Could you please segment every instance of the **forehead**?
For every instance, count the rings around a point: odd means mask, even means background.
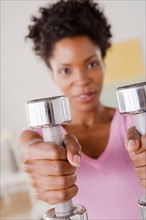
[[[72,59],[79,58],[83,60],[95,54],[98,56],[98,53],[100,53],[100,51],[97,45],[94,44],[88,37],[84,36],[79,36],[81,37],[65,38],[57,42],[54,47],[53,50],[51,58],[51,60],[54,59],[63,62],[71,61]]]

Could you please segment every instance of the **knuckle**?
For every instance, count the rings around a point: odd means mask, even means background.
[[[42,179],[43,178],[39,175],[37,175],[33,173],[34,174],[30,174],[29,177],[29,184],[36,190],[42,190],[44,185]]]
[[[146,180],[142,179],[141,178],[140,182],[143,187],[146,188]]]
[[[59,200],[62,202],[66,201],[67,199],[68,201],[68,195],[67,190],[61,190],[59,194]]]
[[[68,186],[67,182],[68,184],[67,177],[63,176],[62,175],[59,179],[59,182],[60,188],[64,189]]]
[[[78,189],[77,185],[74,185],[75,191],[77,193],[78,193]]]
[[[44,195],[42,192],[38,191],[37,192],[36,190],[35,195],[36,198],[45,202],[48,202],[48,198],[45,196]]]
[[[51,156],[52,160],[54,158],[58,158],[59,154],[59,149],[58,151],[59,147],[57,144],[56,144],[52,142],[44,142],[43,145],[43,151],[44,149],[46,153],[47,151],[50,156]]]
[[[74,196],[77,195],[78,191],[78,188],[75,184],[74,186]]]
[[[29,181],[29,184],[35,189],[39,189],[39,186],[36,180],[31,178]]]
[[[49,150],[51,147],[52,149],[56,149],[57,145],[53,142],[47,142],[46,144],[45,142],[47,149],[49,146]]]
[[[43,149],[47,151],[52,151],[57,148],[55,148],[55,143],[51,142],[44,142],[43,145]]]
[[[61,189],[65,189],[74,185],[76,181],[76,179],[77,179],[75,175],[70,175],[68,176],[64,176],[60,177],[59,184],[59,185]]]
[[[140,176],[141,175],[141,171],[139,169],[135,169],[137,170],[135,171],[137,176]]]
[[[59,159],[61,155],[60,149],[58,145],[54,144],[52,144],[51,152],[52,158],[57,159]]]
[[[31,177],[28,181],[29,184],[33,187],[35,187],[35,182]]]
[[[74,175],[74,182],[75,184],[77,180],[77,176],[75,175]]]
[[[54,165],[54,167],[56,175],[62,175],[63,173],[63,166],[61,161],[57,161]]]
[[[33,170],[33,166],[29,160],[25,161],[22,165],[22,168],[24,172],[29,173],[31,173]]]
[[[25,148],[24,153],[24,162],[25,162],[29,161],[30,155],[30,146],[28,144]]]
[[[73,185],[73,186],[67,189],[60,190],[58,193],[58,201],[63,202],[68,200],[74,197],[78,192],[78,187],[75,185]]]
[[[133,162],[136,164],[143,164],[144,166],[145,162],[145,153],[139,153],[141,154],[136,154],[133,158]]]
[[[137,176],[141,178],[145,178],[145,174],[141,172],[142,173],[137,173]]]
[[[39,193],[35,193],[35,197],[39,200],[42,200],[42,198],[40,194]]]
[[[76,169],[74,169],[76,168],[72,166],[67,162],[69,161],[60,161],[62,160],[58,161],[60,160],[51,162],[50,171],[51,172],[55,175],[62,176],[60,175],[65,175],[74,174]]]
[[[146,178],[146,166],[137,168],[136,169],[135,172],[136,170],[136,175],[141,178],[144,179]]]
[[[38,199],[42,200],[42,195],[39,190],[35,190],[35,197]]]

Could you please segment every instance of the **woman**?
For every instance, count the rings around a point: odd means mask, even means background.
[[[29,174],[30,183],[35,190],[38,198],[50,204],[66,201],[73,198],[75,202],[85,205],[88,211],[89,219],[140,219],[140,212],[137,203],[139,197],[143,194],[141,185],[146,188],[146,182],[145,171],[146,163],[145,159],[146,153],[146,135],[140,137],[136,131],[130,118],[121,116],[116,109],[103,106],[100,100],[100,95],[102,88],[105,72],[104,59],[107,50],[111,45],[111,30],[107,20],[98,4],[88,0],[83,1],[79,0],[70,0],[66,1],[61,1],[45,8],[40,8],[40,17],[33,17],[33,23],[29,28],[29,33],[27,37],[33,41],[36,54],[40,56],[46,63],[51,73],[52,78],[62,91],[69,98],[72,116],[72,121],[70,124],[63,126],[64,142],[65,148],[52,143],[43,143],[42,134],[40,130],[26,130],[20,135],[18,147],[25,172]]]

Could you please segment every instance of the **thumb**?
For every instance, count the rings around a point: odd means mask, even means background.
[[[140,136],[136,130],[135,127],[130,127],[132,128],[129,128],[127,132],[126,145],[128,152],[134,152],[138,150],[140,146]]]
[[[127,148],[128,152],[134,152],[139,149],[139,140],[137,139],[138,140],[131,139],[129,140],[128,140],[127,144]]]
[[[81,151],[81,147],[77,139],[74,135],[66,134],[63,139],[63,141],[65,145],[67,153],[67,158],[69,162],[72,166],[76,167],[80,166]]]

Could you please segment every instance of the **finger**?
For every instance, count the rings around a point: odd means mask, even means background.
[[[63,190],[46,191],[38,191],[36,192],[36,196],[37,198],[46,202],[51,205],[64,202],[69,200],[71,199],[77,194],[78,190],[77,186],[75,185],[71,186],[70,188]]]
[[[146,166],[142,166],[144,167],[139,167],[135,168],[135,169],[137,176],[141,178],[141,179],[145,179],[146,181]]]
[[[140,182],[143,187],[146,188],[146,180],[142,179],[141,178]]]
[[[143,152],[146,151],[146,133],[144,136],[143,134],[140,138],[140,147],[136,150],[133,151],[135,154],[138,154]],[[128,152],[132,152],[131,150]]]
[[[65,135],[63,140],[66,147],[67,153],[67,158],[68,160],[71,164],[72,165],[76,167],[76,166],[80,166],[80,161],[81,151],[81,147],[76,137],[72,135],[67,135],[69,134]]]
[[[41,142],[43,143],[38,143],[32,144],[27,147],[26,146],[25,155],[25,160],[23,161],[29,160],[42,159],[46,159],[55,160],[60,159],[65,160],[66,158],[66,151],[64,147],[51,142]]]
[[[28,173],[34,173],[45,176],[50,175],[58,176],[65,175],[73,174],[75,171],[75,167],[72,166],[69,162],[64,160],[60,161],[59,160],[55,161],[51,160],[35,160],[31,161],[27,161],[24,163],[23,170]]]
[[[45,177],[40,175],[36,175],[36,174],[32,176],[31,177],[29,181],[32,187],[36,189],[44,191],[47,190],[63,190],[68,188],[74,185],[76,181],[76,179],[77,179],[75,174],[63,176],[45,176]]]
[[[141,146],[139,150],[142,151],[140,152],[146,151],[146,134],[145,134],[141,136]],[[136,151],[136,153],[137,153],[137,152]]]
[[[132,156],[132,159],[134,163],[135,167],[139,167],[146,166],[146,152],[141,152],[143,153],[136,154]]]

